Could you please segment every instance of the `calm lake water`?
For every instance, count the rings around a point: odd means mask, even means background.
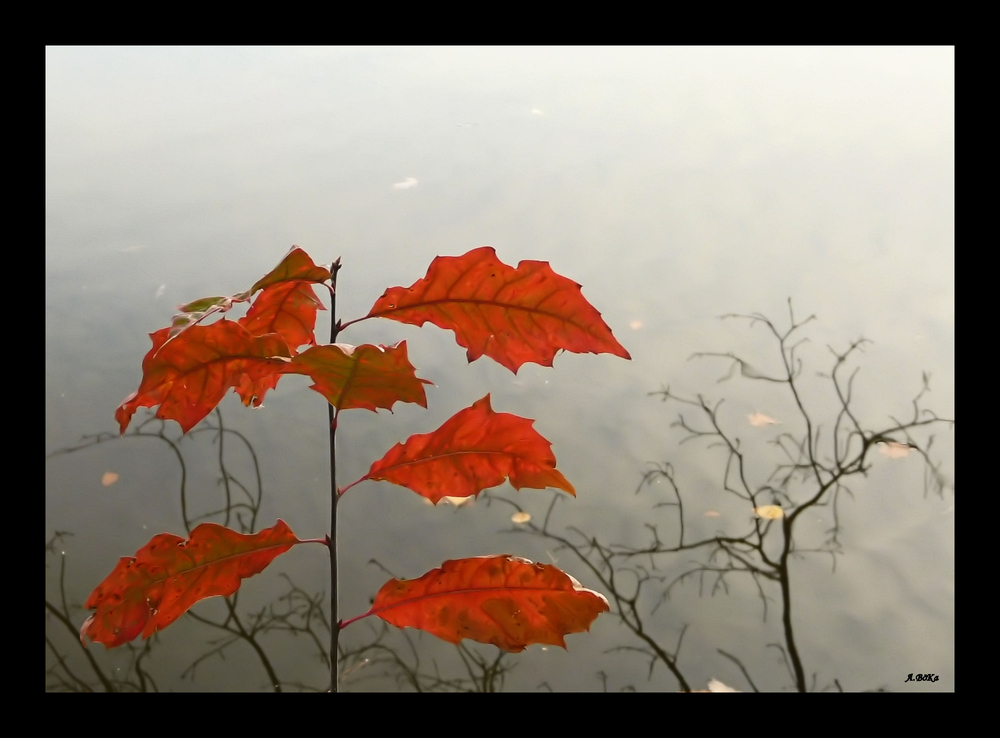
[[[472,644],[465,652],[412,630],[384,632],[371,618],[345,629],[343,690],[451,689],[669,691],[706,688],[712,678],[738,690],[954,691],[954,429],[949,422],[930,422],[885,436],[917,447],[871,446],[860,474],[830,485],[831,473],[787,477],[811,428],[815,463],[835,471],[850,428],[872,433],[954,415],[954,49],[634,48],[48,48],[46,55],[46,453],[46,689],[258,690],[327,689],[325,610],[303,617],[309,598],[328,608],[329,565],[320,546],[299,546],[243,585],[231,617],[223,599],[207,600],[142,647],[82,651],[74,634],[86,617],[82,603],[119,560],[162,531],[186,535],[185,518],[224,521],[226,501],[257,500],[256,530],[282,519],[303,539],[328,533],[329,487],[326,405],[305,377],[285,377],[260,410],[246,410],[232,394],[219,406],[226,429],[221,468],[216,415],[183,440],[174,422],[118,440],[114,409],[138,386],[149,333],[167,324],[181,302],[247,289],[298,243],[320,264],[342,257],[337,314],[346,320],[364,315],[386,287],[413,284],[434,258],[491,244],[506,264],[539,259],[578,283],[633,358],[561,353],[551,369],[527,364],[515,375],[485,358],[470,364],[450,332],[371,320],[345,330],[340,340],[356,344],[407,341],[410,359],[428,385],[428,409],[397,404],[394,413],[345,412],[338,435],[339,483],[354,481],[394,443],[433,429],[489,392],[494,410],[533,418],[578,495],[501,486],[465,506],[431,506],[404,488],[372,481],[354,487],[340,502],[340,616],[358,616],[388,576],[414,578],[450,559],[505,552],[556,565],[610,598],[612,610],[561,648],[536,646],[498,660],[495,647]],[[779,334],[789,330],[789,300],[800,327],[791,335],[798,401],[787,385],[755,378],[784,376],[781,348],[766,324],[726,314],[766,316]],[[757,518],[744,489],[790,513],[808,500],[820,501],[794,518],[791,553],[782,569],[783,523]],[[851,413],[845,415],[830,376],[839,355],[863,339],[836,372]],[[229,525],[250,524],[250,510],[231,506]],[[531,523],[513,523],[513,503],[532,515]],[[723,437],[740,451],[743,471],[722,444]],[[329,335],[329,313],[320,314],[317,336]],[[841,472],[861,447],[856,435]]]

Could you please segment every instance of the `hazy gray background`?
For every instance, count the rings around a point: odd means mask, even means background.
[[[679,442],[675,409],[647,395],[665,385],[687,396],[727,397],[723,416],[758,461],[760,484],[778,459],[767,440],[795,425],[752,428],[745,417],[756,410],[794,424],[790,400],[744,379],[715,384],[728,368],[722,361],[687,361],[694,351],[738,351],[764,370],[775,370],[779,357],[763,331],[716,316],[760,311],[785,327],[791,297],[798,317],[817,314],[802,352],[808,398],[819,422],[831,421],[829,396],[815,372],[830,371],[830,351],[869,337],[855,391],[857,413],[870,428],[908,414],[924,370],[932,375],[928,407],[954,418],[954,50],[949,48],[351,48],[48,48],[46,56],[46,452],[77,443],[83,435],[115,430],[114,409],[138,384],[149,333],[168,323],[176,305],[198,297],[247,289],[297,243],[321,263],[343,257],[338,316],[362,316],[386,287],[414,283],[433,258],[491,244],[506,264],[537,258],[578,283],[634,358],[561,354],[551,369],[526,364],[516,376],[485,358],[470,365],[449,332],[368,320],[341,335],[350,343],[406,341],[419,376],[430,379],[429,407],[344,414],[339,439],[341,485],[357,478],[393,443],[430,430],[489,391],[495,410],[535,418],[579,496],[557,507],[557,516],[609,541],[642,540],[654,498],[633,494],[649,461],[672,461],[692,511],[725,510],[705,530],[744,530],[749,515],[720,492],[720,456]],[[953,690],[954,492],[924,498],[920,460],[874,457],[871,475],[841,507],[845,551],[832,574],[828,555],[803,558],[794,567],[796,629],[806,668],[821,687]],[[46,537],[66,529],[67,591],[78,605],[116,563],[160,531],[181,532],[176,461],[152,441],[126,439],[46,461]],[[387,575],[367,562],[374,557],[397,576],[416,577],[448,558],[507,552],[547,562],[553,553],[541,539],[503,534],[512,528],[506,506],[429,507],[405,489],[370,481],[351,490],[341,505],[341,616],[360,614]],[[322,537],[328,513],[325,406],[306,378],[288,377],[256,413],[229,397],[222,405],[227,423],[246,434],[260,455],[266,494],[261,525],[283,518],[300,537]],[[761,689],[791,688],[776,650],[777,604],[764,625],[753,587],[710,598],[689,586],[649,617],[649,626],[670,646],[687,623],[679,664],[697,688],[713,676],[742,690],[748,686],[719,648],[743,658]],[[678,683],[659,666],[649,680],[642,658],[604,650],[636,642],[607,614],[586,634],[569,636],[569,651],[532,649],[516,658],[507,688],[601,689],[600,669],[612,689],[675,690]],[[200,666],[194,680],[178,678],[214,632],[186,617],[162,634],[150,663],[161,689],[267,689],[267,679],[245,645]],[[311,592],[329,586],[324,552],[300,546],[243,588],[247,608],[276,595],[282,570]],[[189,473],[190,494],[217,495],[207,436],[189,444],[207,463]],[[322,669],[312,657],[286,657],[282,678],[322,686]],[[941,427],[934,449],[953,485],[952,432]],[[525,489],[515,498],[538,517],[552,494]],[[579,564],[557,553],[560,566],[593,587]],[[936,684],[903,684],[909,672],[940,674]],[[342,635],[360,645],[368,634],[360,623]],[[53,629],[65,653],[80,658],[71,641]],[[392,689],[390,680],[371,679],[357,688]],[[112,487],[100,484],[106,470],[121,475]],[[661,532],[671,531],[670,517],[659,510]],[[424,637],[429,654],[451,655]]]

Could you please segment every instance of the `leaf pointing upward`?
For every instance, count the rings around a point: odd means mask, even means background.
[[[502,263],[491,246],[483,246],[458,257],[438,257],[433,260],[425,276],[408,288],[394,287],[387,290],[376,302],[366,317],[381,317],[419,326],[427,322],[455,332],[457,342],[467,349],[468,361],[473,361],[485,354],[515,373],[527,361],[550,367],[556,352],[561,349],[577,353],[610,353],[626,359],[632,358],[615,338],[597,310],[583,297],[579,284],[555,273],[546,261],[521,261],[516,269]]]
[[[229,596],[238,590],[242,580],[262,571],[279,555],[301,542],[280,518],[274,526],[253,535],[244,535],[213,523],[204,523],[196,527],[188,540],[169,533],[156,535],[132,557],[122,557],[113,571],[88,597],[84,608],[95,610],[81,627],[81,639],[85,636],[110,648],[120,646],[142,634],[144,639],[169,625],[200,600],[214,596]]]
[[[247,291],[228,296],[205,297],[178,307],[179,313],[173,317],[169,340],[214,314],[229,311],[235,303],[246,302],[259,290],[263,290],[248,315],[238,321],[254,335],[276,332],[284,338],[293,352],[302,344],[314,342],[312,335],[317,309],[325,310],[313,291],[312,284],[325,282],[331,278],[330,270],[315,265],[309,256],[299,246],[293,246],[278,265]]]
[[[584,588],[573,578],[551,565],[537,564],[508,554],[446,561],[443,565],[414,580],[390,580],[377,593],[370,612],[397,627],[416,627],[456,645],[464,638],[491,644],[510,652],[519,652],[529,645],[541,643],[566,647],[564,635],[588,630],[598,614],[609,610],[608,602],[601,594]]]
[[[319,283],[325,282],[331,278],[331,273],[327,268],[316,265],[304,250],[294,245],[277,266],[270,272],[255,283],[249,292],[252,294],[259,290],[285,282],[296,281]]]
[[[416,434],[389,450],[384,457],[372,465],[367,475],[343,489],[340,493],[366,479],[388,481],[408,488],[436,503],[444,497],[466,497],[477,494],[484,489],[498,485],[508,478],[515,489],[556,487],[575,496],[575,489],[555,467],[556,461],[549,442],[531,427],[534,421],[506,413],[494,413],[489,394],[469,407],[458,412],[436,431],[428,434]]]
[[[269,333],[276,333],[284,339],[293,355],[302,344],[315,345],[314,330],[317,311],[326,309],[316,296],[311,284],[304,282],[287,282],[264,290],[254,302],[247,314],[237,321],[253,335],[263,335]]]
[[[326,268],[315,265],[306,252],[297,246],[293,246],[282,262],[253,286],[248,294],[261,290],[249,312],[239,322],[254,335],[276,332],[286,341],[293,356],[301,344],[315,345],[314,330],[317,310],[326,310],[316,295],[312,285],[325,282],[331,278],[331,272]]]

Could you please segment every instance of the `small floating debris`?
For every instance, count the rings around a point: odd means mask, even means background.
[[[910,452],[912,447],[908,444],[889,441],[891,442],[878,442],[878,451],[886,457],[894,459],[906,457]]]
[[[778,421],[762,413],[755,412],[747,416],[751,425],[755,427],[761,427],[774,424],[780,424]]]
[[[784,518],[784,511],[780,506],[774,505],[766,505],[754,508],[754,511],[757,516],[764,519],[773,520]]]

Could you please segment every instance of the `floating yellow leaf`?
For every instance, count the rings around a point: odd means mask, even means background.
[[[720,517],[720,513],[717,511],[713,510],[709,510],[704,513],[705,518],[706,517],[712,517],[710,518]]]
[[[761,518],[772,520],[780,519],[784,517],[784,511],[780,506],[774,505],[766,505],[754,508],[754,512]]]
[[[780,424],[778,421],[768,416],[758,412],[755,412],[747,416],[751,425],[755,427],[760,427],[772,424]]]
[[[531,520],[531,516],[528,512],[520,511],[513,514],[511,518],[512,522],[516,524],[523,524],[528,522]]]
[[[102,486],[110,486],[114,484],[118,481],[119,477],[120,476],[116,473],[108,471],[104,473],[101,479]]]
[[[886,457],[895,459],[906,457],[910,452],[911,448],[910,444],[891,442],[881,442],[877,443],[879,452]]]

